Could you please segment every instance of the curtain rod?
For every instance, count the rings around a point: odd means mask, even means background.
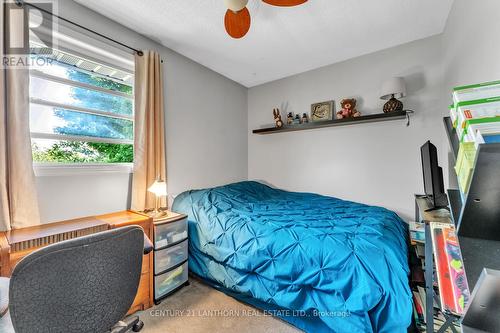
[[[44,9],[30,3],[26,2],[22,0],[15,0],[16,4],[21,7],[24,5],[32,7],[45,13],[55,17],[61,20],[71,24],[101,37],[107,40],[126,48],[133,51],[139,55],[139,56],[143,56],[143,51],[136,49],[116,40],[113,39],[100,33],[85,27],[77,23],[64,18],[57,15]]]

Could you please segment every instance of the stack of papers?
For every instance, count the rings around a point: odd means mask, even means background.
[[[500,81],[491,81],[493,82],[488,82],[470,85],[454,87],[453,92],[453,101],[455,105],[461,102],[482,99],[495,97],[500,95]]]
[[[470,185],[475,164],[476,152],[477,152],[476,145],[472,142],[465,143],[460,143],[460,145],[455,167],[455,171],[457,175],[458,179],[459,187],[462,194],[468,193]]]
[[[477,145],[483,143],[497,142],[500,131],[500,81],[495,81],[465,86],[455,87],[453,91],[453,103],[450,107],[450,116],[452,123],[455,128],[460,142],[472,142]],[[478,131],[482,132],[482,138],[478,135]],[[485,139],[486,134],[489,138]]]

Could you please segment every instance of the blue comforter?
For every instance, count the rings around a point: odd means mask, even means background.
[[[227,293],[285,319],[294,325],[308,332],[405,332],[411,321],[412,309],[411,293],[408,286],[407,241],[406,225],[395,213],[385,209],[314,194],[288,192],[272,188],[256,182],[243,182],[215,188],[184,192],[174,200],[173,210],[189,215],[189,265],[191,271]]]

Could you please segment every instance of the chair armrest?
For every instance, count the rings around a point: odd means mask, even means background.
[[[145,255],[150,253],[153,249],[153,244],[147,235],[144,232],[144,253]]]
[[[10,279],[8,278],[0,277],[0,318],[4,316],[7,312],[9,304],[9,289]]]
[[[0,232],[0,276],[6,276],[4,277],[10,276],[10,265],[9,260],[10,246],[7,237],[6,232]]]

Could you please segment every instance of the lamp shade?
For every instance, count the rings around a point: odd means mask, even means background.
[[[395,77],[388,80],[383,83],[381,92],[381,96],[380,98],[384,100],[388,100],[392,98],[394,94],[395,99],[401,98],[406,96],[406,85],[404,79],[401,77]]]
[[[165,181],[160,180],[156,180],[148,189],[148,191],[154,194],[158,197],[165,196],[167,196],[167,185]]]

